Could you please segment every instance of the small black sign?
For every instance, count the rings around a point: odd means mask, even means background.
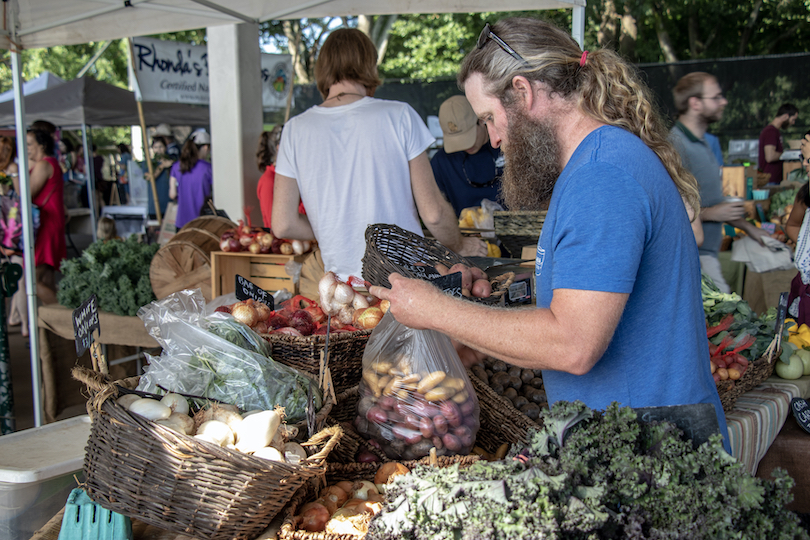
[[[803,430],[810,433],[810,405],[804,398],[793,398],[791,401],[791,409],[794,417]]]
[[[697,404],[638,408],[634,409],[639,419],[646,422],[657,421],[666,421],[674,424],[683,432],[685,437],[691,440],[694,448],[708,441],[709,437],[720,432],[717,414],[713,405],[706,403]]]
[[[775,335],[778,336],[782,335],[784,328],[788,305],[788,301],[789,293],[784,291],[780,296],[779,302],[777,308],[777,315],[774,328],[775,328]]]
[[[431,283],[449,295],[459,298],[465,298],[462,294],[462,276],[461,272],[455,272],[457,273],[448,274],[444,276],[439,275],[436,279],[430,279]]]
[[[432,281],[442,275],[432,266],[427,264],[403,264],[403,267],[411,272],[415,278]]]
[[[268,292],[260,288],[250,281],[237,274],[235,277],[235,295],[237,299],[241,301],[249,299],[266,304],[272,311],[274,308],[274,297]]]
[[[93,342],[93,334],[94,330],[98,329],[100,335],[100,329],[96,294],[92,294],[90,298],[72,312],[72,316],[74,331],[77,356],[81,357]]]

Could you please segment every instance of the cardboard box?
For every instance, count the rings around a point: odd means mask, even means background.
[[[260,288],[272,293],[283,288],[294,294],[298,294],[298,284],[293,282],[293,278],[286,273],[285,264],[291,260],[302,263],[309,254],[297,256],[291,255],[255,255],[248,252],[240,252],[234,253],[218,251],[210,252],[212,279],[212,294],[214,298],[223,294],[233,293],[235,289],[235,278],[237,274],[247,279]]]
[[[750,166],[744,167],[742,166],[730,166],[726,167],[722,167],[722,176],[723,194],[728,197],[735,197],[746,198],[747,184],[747,178],[753,178],[756,189],[758,174],[755,166]]]
[[[84,480],[82,471],[86,444],[90,434],[91,424],[88,416],[85,415],[14,433],[0,437],[0,538],[7,540],[28,540],[64,506],[72,489],[78,486],[75,477],[80,481]]]

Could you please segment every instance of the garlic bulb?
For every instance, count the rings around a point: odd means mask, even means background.
[[[343,282],[338,282],[335,288],[334,295],[334,302],[344,305],[350,305],[355,295],[354,290],[347,284]]]
[[[189,406],[187,400],[181,395],[173,393],[168,393],[159,401],[170,408],[173,413],[177,413],[185,415],[188,415],[189,411]]]

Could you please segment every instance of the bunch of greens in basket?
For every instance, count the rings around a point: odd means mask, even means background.
[[[709,338],[710,343],[718,345],[730,335],[734,338],[725,349],[732,350],[744,341],[753,339],[753,344],[739,352],[752,362],[763,356],[766,350],[775,336],[776,308],[772,307],[759,316],[752,311],[748,303],[735,293],[722,293],[708,276],[702,274],[702,295],[704,311],[708,328],[723,324],[724,330],[716,333]],[[788,332],[786,327],[783,332],[781,359],[786,361],[794,350],[791,345],[787,343]]]
[[[794,482],[783,470],[776,471],[774,482],[751,476],[740,463],[725,452],[718,434],[695,450],[672,423],[641,423],[633,410],[613,404],[603,413],[592,411],[580,402],[558,402],[542,419],[544,429],[530,433],[530,444],[514,449],[505,461],[479,462],[463,470],[457,466],[442,469],[428,466],[416,467],[410,474],[397,476],[389,487],[386,508],[371,521],[366,540],[462,540],[484,538],[496,540],[587,539],[629,538],[634,539],[809,538],[795,514],[783,508],[793,499],[789,492]]]
[[[125,240],[97,241],[88,246],[80,257],[64,260],[60,269],[64,277],[58,285],[57,300],[61,305],[75,309],[93,294],[97,296],[99,310],[125,316],[135,316],[140,307],[147,304],[155,299],[149,275],[150,266],[153,257],[159,248],[159,244],[142,244],[134,235]]]

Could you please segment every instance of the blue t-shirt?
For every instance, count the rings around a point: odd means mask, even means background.
[[[480,206],[483,199],[488,199],[502,204],[499,198],[499,192],[503,170],[503,158],[499,150],[493,148],[487,141],[478,153],[471,155],[464,151],[448,153],[443,149],[438,150],[431,160],[431,165],[438,187],[453,207],[458,217],[465,208]]]
[[[543,376],[549,402],[581,400],[593,409],[604,409],[613,401],[635,408],[642,407],[710,403],[715,407],[727,450],[729,449],[725,417],[711,372],[701,293],[698,251],[681,196],[658,157],[639,138],[622,129],[606,125],[589,134],[577,148],[556,183],[538,245],[536,265],[538,307],[549,308],[554,289],[588,290],[629,294],[627,304],[607,350],[589,373],[581,376],[544,369]]]

